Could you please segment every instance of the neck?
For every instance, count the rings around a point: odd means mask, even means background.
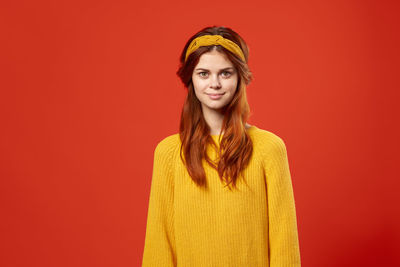
[[[210,135],[216,135],[220,134],[224,117],[224,115],[220,112],[219,111],[206,108],[203,107],[202,109],[203,111],[203,115],[206,122],[210,128]]]

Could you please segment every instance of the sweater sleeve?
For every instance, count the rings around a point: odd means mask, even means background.
[[[176,266],[175,240],[173,223],[174,217],[173,200],[174,202],[174,186],[170,159],[173,153],[173,149],[168,144],[167,139],[158,144],[154,152],[153,171],[150,191],[145,241],[142,264],[142,267],[165,266]]]
[[[269,251],[270,267],[296,267],[301,266],[299,243],[298,236],[296,213],[294,196],[286,148],[285,144],[281,138],[276,135],[269,144],[264,157],[264,167],[266,178],[268,201],[269,233]]]

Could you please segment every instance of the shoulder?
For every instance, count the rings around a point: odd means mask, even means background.
[[[257,128],[253,133],[252,138],[253,136],[252,140],[254,144],[266,158],[270,157],[271,156],[275,157],[276,156],[286,156],[287,151],[286,150],[286,145],[283,139],[278,135],[277,134],[270,131],[259,128]]]
[[[163,138],[162,140],[157,143],[154,153],[160,155],[170,155],[174,154],[177,149],[179,149],[180,145],[180,138],[179,133],[176,133]]]

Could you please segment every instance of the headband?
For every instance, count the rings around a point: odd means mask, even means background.
[[[194,39],[187,48],[186,53],[185,61],[186,61],[189,55],[200,47],[202,46],[219,45],[223,46],[225,48],[231,52],[238,56],[245,62],[245,58],[243,53],[241,49],[237,44],[230,40],[223,37],[224,36],[218,35],[204,35]]]

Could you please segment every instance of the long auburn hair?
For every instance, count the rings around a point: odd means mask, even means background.
[[[180,56],[180,66],[177,73],[188,92],[182,109],[179,132],[181,141],[180,154],[181,159],[185,165],[188,172],[194,182],[199,186],[207,187],[206,176],[202,163],[202,159],[206,160],[210,166],[217,170],[220,180],[226,183],[226,185],[231,191],[230,184],[236,189],[237,179],[249,162],[253,151],[253,144],[245,128],[245,125],[250,115],[250,110],[246,94],[246,86],[252,81],[252,74],[247,64],[248,60],[248,48],[244,40],[234,31],[230,28],[213,26],[204,28],[189,39],[186,44]],[[198,62],[201,55],[214,49],[226,54],[238,73],[238,85],[235,92],[232,101],[221,109],[224,116],[221,132],[223,133],[218,154],[219,161],[217,165],[211,160],[207,154],[207,146],[211,144],[214,148],[218,148],[210,134],[210,129],[203,116],[201,103],[197,98],[194,91],[192,80],[193,71]],[[186,51],[192,40],[203,35],[220,35],[236,43],[242,50],[245,57],[245,62],[239,57],[223,47],[219,45],[215,45],[200,47],[188,56],[186,63],[185,60]]]

